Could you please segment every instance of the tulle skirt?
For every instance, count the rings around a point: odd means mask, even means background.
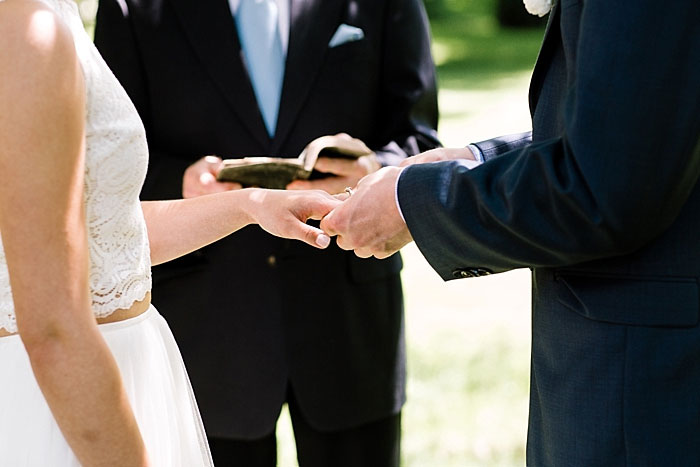
[[[99,327],[120,368],[125,387],[147,448],[153,467],[190,467],[211,466],[212,462],[198,409],[180,353],[169,327],[153,306],[135,318],[113,323],[103,324]],[[18,335],[0,338],[0,466],[17,467],[76,467],[80,466],[57,425],[36,382],[25,350]]]

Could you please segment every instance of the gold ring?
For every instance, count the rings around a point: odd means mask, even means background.
[[[345,187],[344,191],[350,196],[352,196],[354,192],[354,190],[350,187]]]

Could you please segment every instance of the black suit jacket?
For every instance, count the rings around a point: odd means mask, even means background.
[[[530,88],[533,134],[499,138],[479,144],[489,161],[470,172],[459,161],[410,167],[403,172],[398,187],[400,204],[414,238],[424,255],[445,280],[481,275],[521,267],[533,268],[532,368],[527,463],[533,466],[633,466],[700,465],[700,327],[700,185],[700,8],[695,0],[681,0],[661,5],[657,1],[559,0],[552,13]]]
[[[267,135],[243,62],[235,25],[226,0],[102,0],[97,19],[95,43],[132,98],[146,126],[151,153],[150,167],[142,194],[143,199],[181,198],[182,177],[186,167],[205,155],[215,154],[225,158],[253,155],[297,156],[306,144],[318,136],[346,132],[365,141],[386,165],[436,145],[437,110],[434,68],[430,54],[427,20],[420,0],[292,0],[289,47],[277,131],[272,140]],[[153,301],[169,322],[181,347],[208,432],[219,437],[256,438],[272,432],[289,383],[309,421],[318,429],[342,429],[398,413],[405,399],[405,361],[399,255],[383,261],[361,260],[333,246],[326,251],[270,236],[257,227],[249,227],[192,255],[154,269]],[[329,48],[329,41],[342,22],[364,29],[365,39]]]

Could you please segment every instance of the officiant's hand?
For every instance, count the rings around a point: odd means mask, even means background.
[[[477,161],[475,154],[467,147],[463,148],[436,148],[405,159],[401,162],[400,166],[403,167],[415,164],[417,164],[453,160],[464,160],[471,161],[467,163],[469,168],[473,168],[481,163]]]
[[[395,199],[395,191],[396,181],[401,171],[399,167],[386,167],[361,179],[351,194],[343,193],[335,197],[345,201],[328,214],[321,222],[320,226],[329,236],[337,236],[337,243],[340,248],[347,250],[353,250],[358,257],[365,258],[372,256],[379,258],[387,258],[408,243],[412,241],[412,237],[398,210]]]
[[[222,159],[215,156],[206,156],[189,166],[184,173],[182,190],[183,198],[192,198],[204,195],[233,190],[242,188],[241,184],[230,182],[219,182],[216,178],[222,166]]]
[[[286,188],[290,190],[313,189],[317,189],[325,191],[330,194],[335,194],[343,192],[344,188],[350,186],[355,186],[363,177],[380,169],[381,165],[374,153],[354,158],[332,157],[319,157],[313,170],[330,175],[328,177],[315,180],[297,180],[290,183]],[[340,134],[336,136],[346,137],[352,140],[352,137],[346,134]]]

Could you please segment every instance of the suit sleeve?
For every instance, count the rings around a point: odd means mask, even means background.
[[[686,0],[661,7],[652,0],[624,1],[624,16],[606,0],[586,0],[580,19],[576,58],[568,73],[575,73],[564,104],[564,128],[557,137],[533,143],[493,159],[471,171],[457,161],[413,166],[404,170],[398,184],[399,203],[410,230],[419,248],[437,272],[447,281],[458,268],[483,267],[499,272],[520,267],[562,266],[634,252],[669,228],[697,183],[700,172],[700,36],[697,32],[700,13],[694,0]]]
[[[532,131],[527,132],[507,135],[480,142],[476,143],[472,143],[481,151],[485,161],[487,161],[513,150],[522,148],[532,142]]]
[[[95,32],[95,45],[133,102],[145,126],[147,134],[151,133],[152,122],[148,83],[144,60],[141,55],[137,35],[135,31],[133,14],[135,13],[125,0],[100,0],[97,14]],[[182,197],[182,175],[191,162],[159,151],[149,139],[149,169],[141,195],[143,200],[176,199]]]
[[[396,165],[406,157],[440,146],[437,136],[438,109],[435,70],[430,48],[430,35],[428,22],[422,2],[418,0],[390,0],[386,16],[384,30],[381,90],[379,107],[381,111],[379,121],[384,123],[373,146],[382,165]]]

